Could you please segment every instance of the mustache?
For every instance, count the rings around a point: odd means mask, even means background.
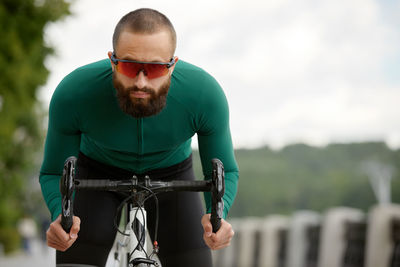
[[[154,97],[157,95],[155,91],[152,89],[147,87],[141,88],[139,88],[135,86],[131,87],[121,88],[118,88],[118,90],[120,94],[128,97],[129,96],[131,92],[140,92],[147,93]]]
[[[139,89],[138,87],[134,86],[133,87],[129,87],[125,89],[128,92],[141,92],[153,94],[154,92],[155,91],[151,89],[146,87],[142,88]]]

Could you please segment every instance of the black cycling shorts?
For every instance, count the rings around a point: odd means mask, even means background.
[[[170,192],[158,194],[159,210],[158,241],[159,249],[158,255],[163,267],[173,266],[177,267],[181,266],[200,267],[212,266],[211,253],[203,239],[203,230],[201,221],[204,211],[199,193],[191,192]],[[97,266],[105,266],[107,259],[117,232],[114,226],[114,219],[117,214],[117,209],[121,202],[127,196],[121,193],[100,191],[80,190],[75,192],[74,208],[74,214],[82,219],[77,241],[65,252],[56,251],[56,261],[59,265],[68,263],[92,265]],[[80,153],[77,162],[77,179],[98,179],[102,178],[113,179],[123,179],[132,177],[134,173],[98,162]],[[148,172],[137,176],[149,175],[151,179],[168,180],[195,180],[192,164],[192,156],[180,163],[173,166]],[[147,226],[152,240],[154,240],[155,219],[156,215],[154,201],[150,198],[145,204],[147,215]]]

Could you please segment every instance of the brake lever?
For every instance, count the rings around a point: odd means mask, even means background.
[[[63,228],[66,232],[69,232],[72,226],[73,222],[73,193],[75,188],[74,181],[75,175],[75,171],[76,157],[72,156],[65,161],[63,170],[63,174],[60,183],[60,190],[62,197],[62,207],[61,220],[61,224]]]
[[[225,182],[224,178],[225,178],[223,163],[218,159],[212,159],[212,190],[211,188],[212,197],[211,218],[210,218],[214,234],[218,231],[221,225],[221,220],[223,216],[224,203],[222,199],[225,191]]]

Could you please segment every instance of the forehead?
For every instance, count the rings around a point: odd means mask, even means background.
[[[167,30],[164,30],[153,33],[136,33],[129,31],[122,31],[119,37],[116,47],[116,53],[118,58],[123,59],[129,59],[141,61],[169,61],[173,54],[173,47],[170,34]]]

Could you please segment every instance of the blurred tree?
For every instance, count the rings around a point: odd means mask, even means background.
[[[234,217],[253,216],[263,216],[274,213],[283,214],[289,214],[299,209],[309,209],[322,212],[334,206],[344,206],[362,209],[366,213],[371,206],[376,204],[376,200],[369,182],[369,171],[364,170],[365,163],[374,162],[389,169],[392,176],[392,201],[400,204],[400,150],[391,150],[384,142],[363,142],[365,143],[333,144],[323,147],[314,147],[303,144],[297,144],[289,145],[277,151],[272,150],[267,147],[250,150],[239,149],[235,151],[236,158],[238,162],[240,173],[238,193],[229,215]],[[201,179],[202,175],[197,151],[194,152],[194,159],[196,176]]]
[[[30,184],[29,180],[35,152],[42,143],[40,108],[38,104],[37,94],[38,88],[46,82],[49,73],[44,64],[44,59],[54,51],[46,45],[44,39],[44,29],[47,23],[56,21],[69,14],[69,4],[62,0],[1,0],[0,5],[0,100],[0,242],[6,252],[12,251],[18,244],[18,235],[16,231],[16,222],[23,212],[24,204],[24,192]]]

